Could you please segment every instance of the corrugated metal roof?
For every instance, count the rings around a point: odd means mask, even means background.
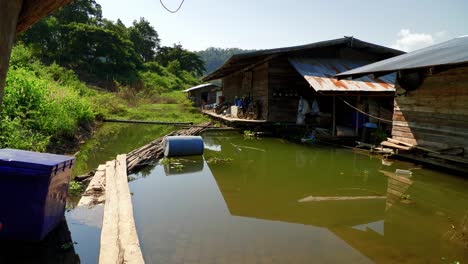
[[[304,45],[280,48],[255,51],[238,54],[234,55],[219,68],[203,78],[203,81],[208,81],[222,78],[229,75],[261,62],[266,61],[280,55],[296,53],[304,51],[334,46],[345,46],[357,49],[362,49],[370,53],[385,55],[387,57],[396,56],[404,53],[404,52],[386,47],[367,42],[351,37],[342,38],[318,42],[310,44]]]
[[[395,57],[342,73],[336,76],[340,78],[352,77],[359,77],[365,75],[377,73],[379,75],[402,70],[418,69],[446,65],[456,65],[468,63],[468,36],[460,37],[435,45]]]
[[[203,84],[189,88],[185,90],[183,90],[183,92],[187,92],[203,88],[210,87],[220,88],[221,87],[217,85],[212,83],[205,83],[207,84]]]
[[[315,59],[299,57],[292,57],[288,59],[293,66],[307,81],[317,92],[328,92],[332,91],[337,92],[394,92],[395,90],[394,86],[395,78],[394,74],[378,78],[365,77],[354,80],[339,80],[334,77],[337,73],[356,68],[369,63],[362,61],[361,62],[342,59]]]

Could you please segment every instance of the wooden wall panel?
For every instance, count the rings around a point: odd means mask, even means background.
[[[270,62],[269,73],[269,113],[268,120],[276,122],[296,122],[299,97],[301,95],[305,95],[309,93],[313,93],[313,90],[304,79],[291,65],[286,58],[279,58]]]
[[[425,81],[419,88],[404,95],[396,97],[393,117],[393,121],[392,137],[405,142],[438,149],[457,147],[464,147],[467,154],[468,152],[468,66],[447,71],[426,77]],[[405,92],[402,88],[397,85],[397,94],[401,94]]]
[[[235,97],[239,95],[240,88],[242,85],[243,77],[243,73],[236,73],[234,74],[223,78],[223,94],[225,98],[226,101],[229,102],[234,103]]]
[[[268,119],[268,91],[269,87],[268,76],[268,64],[266,63],[254,69],[252,73],[252,95],[254,102],[258,100],[262,102],[261,119]]]
[[[258,100],[262,101],[262,106],[263,106],[261,119],[266,119],[268,115],[268,64],[266,63],[259,66],[250,71],[236,73],[227,77],[223,79],[223,94],[225,97],[226,101],[234,104],[236,97],[240,97],[251,96],[254,102]]]

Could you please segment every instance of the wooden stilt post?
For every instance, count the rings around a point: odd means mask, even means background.
[[[355,129],[355,136],[358,136],[359,130],[359,118],[360,112],[356,110],[356,114]],[[356,101],[356,108],[360,109],[359,104],[360,96],[357,96]]]
[[[333,109],[332,113],[333,117],[332,115],[333,120],[332,131],[332,136],[336,136],[336,97],[337,96],[333,95]]]
[[[15,38],[18,19],[22,6],[23,0],[0,0],[0,112],[1,110],[2,102],[6,76],[10,59],[11,51]]]

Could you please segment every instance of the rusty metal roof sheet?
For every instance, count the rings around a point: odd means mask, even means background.
[[[362,50],[369,53],[380,54],[385,57],[393,57],[404,53],[404,52],[386,47],[363,41],[353,37],[345,37],[343,38],[317,42],[305,45],[296,46],[272,49],[254,51],[234,55],[220,67],[201,79],[204,81],[208,81],[222,78],[229,75],[246,69],[246,68],[254,66],[260,63],[268,61],[280,55],[289,55],[306,51],[318,50],[329,47],[342,47],[344,46]]]
[[[393,74],[378,78],[365,77],[353,80],[339,80],[334,77],[338,73],[360,67],[369,63],[364,61],[355,61],[344,59],[316,59],[300,57],[290,57],[289,60],[292,65],[307,81],[316,92],[394,92],[395,75]]]
[[[382,75],[402,70],[407,70],[422,69],[430,67],[436,67],[440,66],[445,67],[450,67],[457,66],[468,63],[468,36],[463,36],[438,44],[434,45],[399,56],[377,62],[355,69],[347,71],[337,75],[338,78],[343,78],[352,77],[354,78],[372,74]]]
[[[207,84],[203,84],[189,88],[185,90],[183,90],[183,92],[187,92],[199,89],[211,87],[215,88],[219,88],[221,87],[216,84],[210,83],[205,83]]]

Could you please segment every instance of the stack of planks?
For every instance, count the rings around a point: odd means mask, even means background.
[[[127,154],[127,163],[129,172],[134,172],[138,168],[149,164],[150,162],[160,158],[163,156],[163,152],[164,136],[153,141],[148,144],[137,149]],[[208,122],[200,125],[196,127],[193,127],[172,132],[165,136],[185,136],[198,135],[204,131],[212,125],[212,123]]]

